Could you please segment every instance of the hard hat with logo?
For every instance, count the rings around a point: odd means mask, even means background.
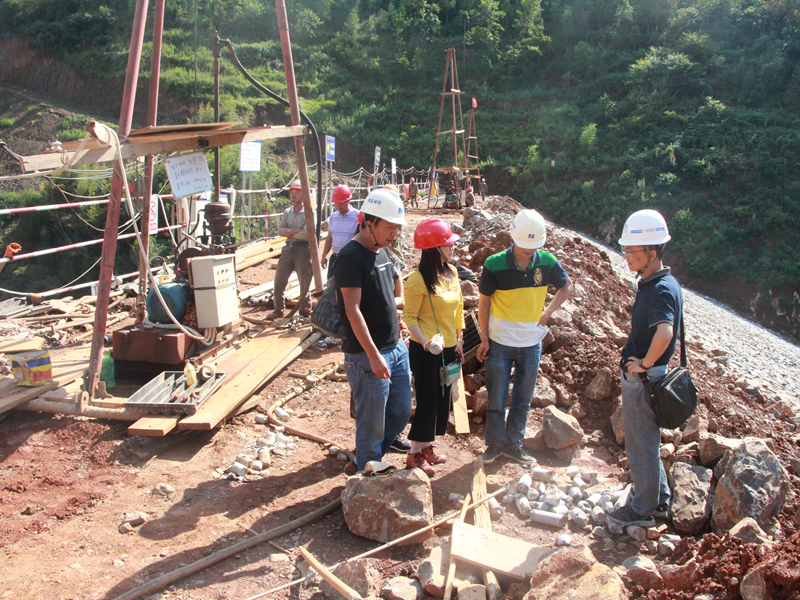
[[[641,246],[662,245],[671,239],[666,222],[662,215],[657,211],[649,209],[645,209],[636,212],[629,216],[625,223],[619,244],[623,246]]]
[[[361,208],[364,214],[375,216],[394,224],[405,225],[403,204],[398,193],[384,188],[380,188],[374,190],[368,195]]]
[[[350,188],[346,184],[337,185],[332,194],[332,201],[334,204],[347,202],[351,199],[352,195]]]
[[[289,188],[290,190],[293,189],[300,189],[302,188],[301,183],[299,180],[294,180],[296,181],[293,181]]]
[[[526,249],[537,249],[542,247],[546,240],[546,233],[545,222],[543,218],[536,210],[529,209],[519,211],[515,217],[510,230],[511,236],[515,244],[521,248]]]
[[[417,227],[414,233],[414,243],[416,248],[421,250],[435,248],[453,243],[461,237],[457,234],[453,233],[451,229],[445,222],[438,218],[430,218],[421,222]]]

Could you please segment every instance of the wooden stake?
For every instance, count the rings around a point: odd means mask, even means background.
[[[445,588],[443,600],[450,600],[456,569],[455,557],[454,557],[451,552],[448,570],[445,581]],[[470,498],[470,494],[467,494],[465,498],[458,518],[458,522],[464,522]]]

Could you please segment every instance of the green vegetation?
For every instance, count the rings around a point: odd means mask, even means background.
[[[642,207],[657,208],[668,218],[682,264],[698,279],[742,281],[770,288],[784,283],[800,289],[800,229],[795,225],[800,206],[800,0],[298,0],[289,3],[290,28],[301,103],[322,132],[362,151],[367,162],[375,145],[402,165],[429,168],[434,144],[446,47],[456,47],[464,111],[475,96],[480,155],[514,196],[559,221],[592,233],[614,216],[618,232],[626,215]],[[210,120],[212,91],[211,41],[215,31],[235,42],[239,58],[258,80],[282,95],[286,86],[273,4],[252,0],[197,2],[197,54],[194,49],[195,2],[168,0],[162,67],[162,92],[190,104],[193,99],[201,106],[197,120]],[[124,73],[134,0],[0,0],[0,35],[28,37],[40,52],[61,57],[86,76],[116,77]],[[221,119],[251,121],[254,110],[270,104],[237,73],[223,51]],[[237,184],[235,149],[223,152],[223,185]],[[292,168],[265,166],[259,178],[278,180]],[[150,63],[148,43],[142,63],[145,74]],[[438,163],[453,162],[445,151]]]

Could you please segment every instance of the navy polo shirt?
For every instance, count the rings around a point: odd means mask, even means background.
[[[670,323],[673,328],[673,335],[669,345],[653,366],[667,365],[675,350],[679,332],[683,301],[681,287],[667,267],[640,281],[633,308],[631,320],[632,326],[627,342],[622,352],[622,364],[624,365],[630,357],[644,358],[651,344],[658,325],[662,323]]]

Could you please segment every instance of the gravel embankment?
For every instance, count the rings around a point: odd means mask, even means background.
[[[726,306],[710,298],[684,288],[686,329],[687,339],[699,338],[706,349],[722,349],[728,353],[728,363],[724,368],[736,376],[743,376],[753,382],[757,382],[768,397],[779,395],[800,408],[800,346],[784,337],[742,316]],[[609,254],[612,264],[621,277],[635,286],[635,275],[630,272],[622,256],[614,249],[586,236],[554,226],[557,233],[563,235],[577,235],[602,248]]]

